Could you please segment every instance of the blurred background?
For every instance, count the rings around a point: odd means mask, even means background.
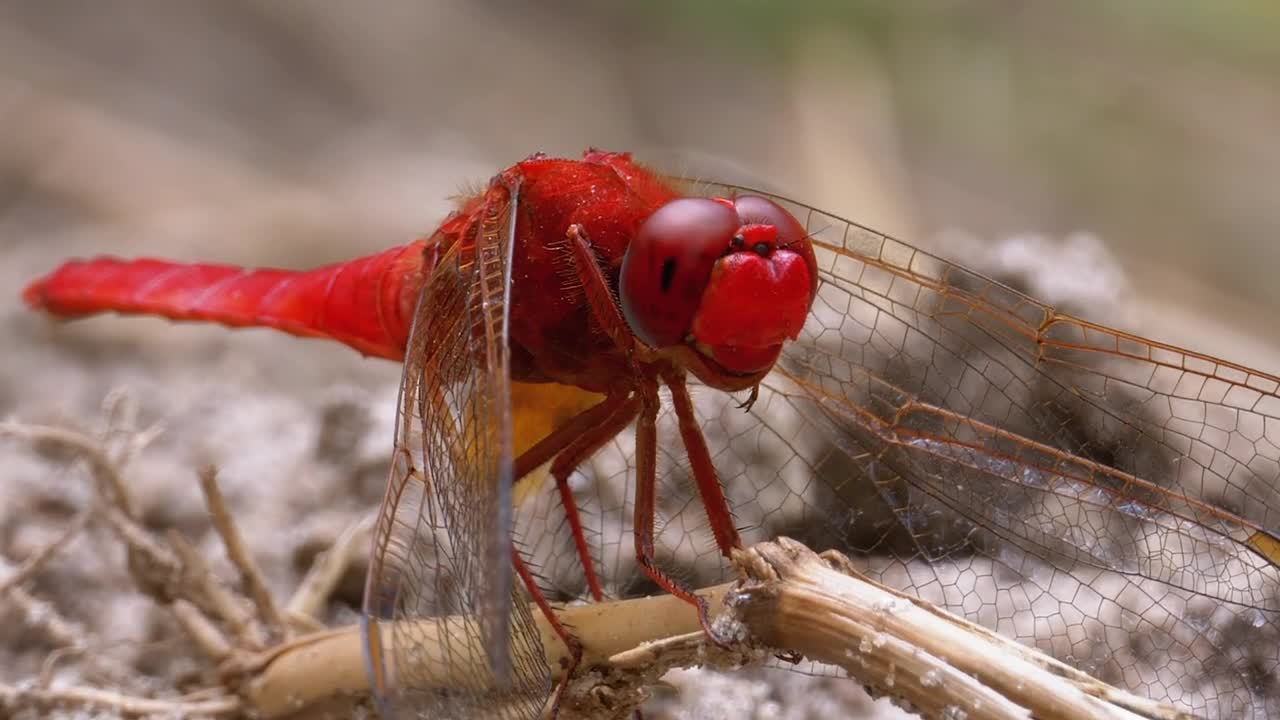
[[[1028,287],[1052,302],[1134,331],[1276,372],[1280,210],[1273,200],[1280,175],[1280,6],[1273,3],[1140,0],[1125,2],[679,2],[436,0],[425,2],[0,3],[0,321],[6,341],[0,360],[0,416],[92,423],[107,391],[126,387],[138,403],[140,422],[164,422],[169,431],[136,461],[136,480],[153,521],[207,530],[189,468],[194,446],[218,460],[248,532],[292,538],[264,560],[283,593],[319,545],[379,499],[398,368],[344,350],[250,331],[107,318],[63,326],[28,313],[17,298],[22,285],[67,257],[102,253],[302,268],[376,251],[431,230],[457,195],[535,150],[574,156],[589,146],[628,150],[663,167],[763,185]],[[49,537],[90,491],[68,469],[53,480],[37,455],[6,446],[14,475],[0,490],[0,554],[19,560]],[[110,550],[86,547],[38,588],[68,613],[96,602],[102,616],[83,620],[103,641],[163,636],[164,624],[118,596],[128,584],[99,577]],[[32,673],[49,651],[47,640],[0,623],[2,681]]]

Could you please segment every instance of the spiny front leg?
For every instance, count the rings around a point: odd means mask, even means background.
[[[729,558],[732,550],[741,548],[741,540],[701,429],[698,425],[684,375],[677,370],[669,369],[663,372],[663,380],[670,389],[681,435],[700,496],[718,547],[724,557]]]
[[[594,600],[603,600],[603,592],[585,534],[577,504],[568,481],[574,470],[618,434],[635,419],[639,409],[639,399],[633,396],[612,396],[572,418],[521,455],[515,462],[515,475],[517,481],[554,457],[551,469],[589,589]]]
[[[657,447],[656,418],[660,403],[656,382],[650,380],[642,384],[640,391],[642,407],[636,429],[636,494],[633,518],[636,560],[644,574],[669,593],[695,606],[701,626],[708,637],[718,645],[725,646],[711,627],[707,601],[675,581],[656,566],[654,539],[656,509],[656,465]]]
[[[675,581],[656,566],[654,539],[656,509],[656,460],[657,452],[656,419],[660,404],[656,373],[652,366],[638,364],[635,351],[644,348],[635,338],[612,295],[581,226],[570,226],[568,237],[570,253],[577,276],[582,278],[583,287],[593,318],[620,350],[627,353],[632,369],[641,410],[636,432],[637,489],[634,510],[635,554],[641,571],[664,590],[696,607],[702,628],[715,643],[722,644],[711,629],[707,601]],[[726,554],[740,542],[703,439],[693,422],[692,407],[686,391],[682,396],[684,408],[677,401],[677,413],[681,423],[681,433],[706,502],[718,543]],[[667,382],[683,389],[683,376],[673,373]],[[716,510],[709,506],[717,502]]]
[[[599,264],[584,230],[579,224],[569,226],[566,234],[567,248],[570,261],[569,271],[573,279],[580,281],[591,316],[617,349],[627,357],[634,375],[638,375],[640,370],[636,363],[636,353],[641,347],[624,318]]]

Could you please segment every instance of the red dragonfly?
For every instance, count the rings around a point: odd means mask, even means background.
[[[706,605],[691,588],[722,580],[730,549],[780,534],[847,553],[870,575],[1058,656],[1101,678],[1206,717],[1280,717],[1280,378],[1065,315],[1001,283],[835,215],[769,193],[659,175],[622,154],[591,150],[580,161],[535,155],[500,173],[427,238],[371,256],[306,272],[107,258],[70,262],[25,289],[27,303],[65,317],[113,311],[279,329],[296,335],[336,339],[368,355],[405,362],[390,483],[380,514],[365,599],[371,674],[384,709],[453,717],[479,705],[504,717],[535,717],[554,691],[533,620],[532,599],[577,659],[578,641],[557,619],[554,601],[664,590],[689,601],[706,627]],[[409,620],[446,615],[470,627],[426,659]],[[507,682],[501,703],[494,700],[489,676],[441,694],[431,676],[476,660]]]

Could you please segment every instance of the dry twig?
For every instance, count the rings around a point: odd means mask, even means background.
[[[85,646],[88,642],[85,631],[79,625],[63,617],[52,605],[19,587],[10,588],[7,599],[12,605],[20,610],[28,624],[43,631],[52,642],[61,647],[80,648]]]
[[[45,713],[72,708],[102,710],[126,717],[162,716],[167,717],[234,717],[243,713],[238,699],[233,697],[221,697],[207,700],[157,699],[133,697],[105,690],[81,687],[49,689],[0,685],[0,710],[15,713],[21,710],[34,710]]]
[[[367,552],[375,516],[367,515],[343,530],[328,550],[317,554],[306,574],[291,598],[286,608],[286,612],[291,622],[315,629],[316,619],[358,552]]]
[[[247,649],[260,649],[266,646],[266,639],[258,620],[252,615],[242,597],[218,580],[197,550],[181,534],[171,530],[167,534],[168,545],[180,558],[183,574],[179,588],[180,596],[193,602],[199,609],[225,624],[241,646]]]
[[[42,629],[51,640],[61,648],[79,649],[85,647],[88,641],[82,628],[65,618],[51,605],[20,587],[50,559],[82,531],[94,514],[94,507],[83,509],[63,532],[51,542],[47,543],[0,581],[0,598],[5,598],[22,612],[28,624]],[[8,565],[1,558],[0,564]]]
[[[94,514],[95,508],[89,507],[80,511],[72,521],[57,538],[42,547],[30,557],[24,561],[9,575],[0,580],[0,598],[13,588],[25,582],[36,572],[54,555],[60,551],[85,528]]]
[[[217,481],[217,470],[210,464],[199,471],[199,480],[213,524],[221,538],[229,558],[238,571],[242,581],[257,608],[259,617],[269,634],[286,640],[290,633],[282,616],[272,597],[260,570],[247,549],[226,505]]]
[[[726,601],[761,641],[840,667],[859,682],[898,699],[927,717],[1060,718],[1064,720],[1143,717],[1170,718],[1182,717],[1175,709],[1114,689],[1046,655],[856,573],[847,559],[835,552],[820,557],[796,541],[782,538],[735,553],[735,563],[744,574],[744,582]]]
[[[129,517],[135,517],[134,507],[123,478],[117,466],[98,440],[75,430],[39,425],[29,425],[10,421],[0,422],[0,436],[7,436],[34,442],[48,443],[81,456],[89,463],[92,476],[97,482],[99,491],[109,501],[115,504]]]
[[[230,654],[229,646],[205,612],[232,626],[251,625],[252,618],[244,613],[238,600],[214,578],[197,553],[183,539],[172,534],[165,543],[135,521],[124,476],[104,446],[112,432],[106,429],[98,439],[72,430],[15,423],[0,423],[0,434],[54,445],[87,459],[102,505],[84,511],[67,533],[35,555],[17,575],[24,577],[48,557],[94,514],[101,514],[128,550],[130,571],[138,588],[161,604],[172,608],[181,626],[215,663]],[[106,690],[85,687],[48,688],[48,664],[40,682],[22,687],[0,687],[0,709],[26,708],[45,712],[55,708],[77,707],[107,709],[126,716],[155,715],[226,715],[240,706],[234,696],[190,701],[184,699],[160,700],[133,697]],[[8,587],[7,598],[25,612],[29,622],[44,629],[58,645],[81,650],[89,644],[83,633],[49,606],[12,584]],[[108,426],[114,426],[118,403],[108,403]],[[244,652],[260,649],[258,644]]]

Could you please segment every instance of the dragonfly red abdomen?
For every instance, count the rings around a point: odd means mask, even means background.
[[[227,265],[198,263],[188,264],[152,259],[124,260],[108,257],[69,262],[27,287],[22,296],[29,305],[67,318],[107,312],[161,316],[175,320],[214,322],[233,327],[268,327],[300,336],[336,339],[367,355],[402,360],[416,301],[427,270],[424,266],[426,239],[366,257],[302,272],[269,268],[251,269]]]

